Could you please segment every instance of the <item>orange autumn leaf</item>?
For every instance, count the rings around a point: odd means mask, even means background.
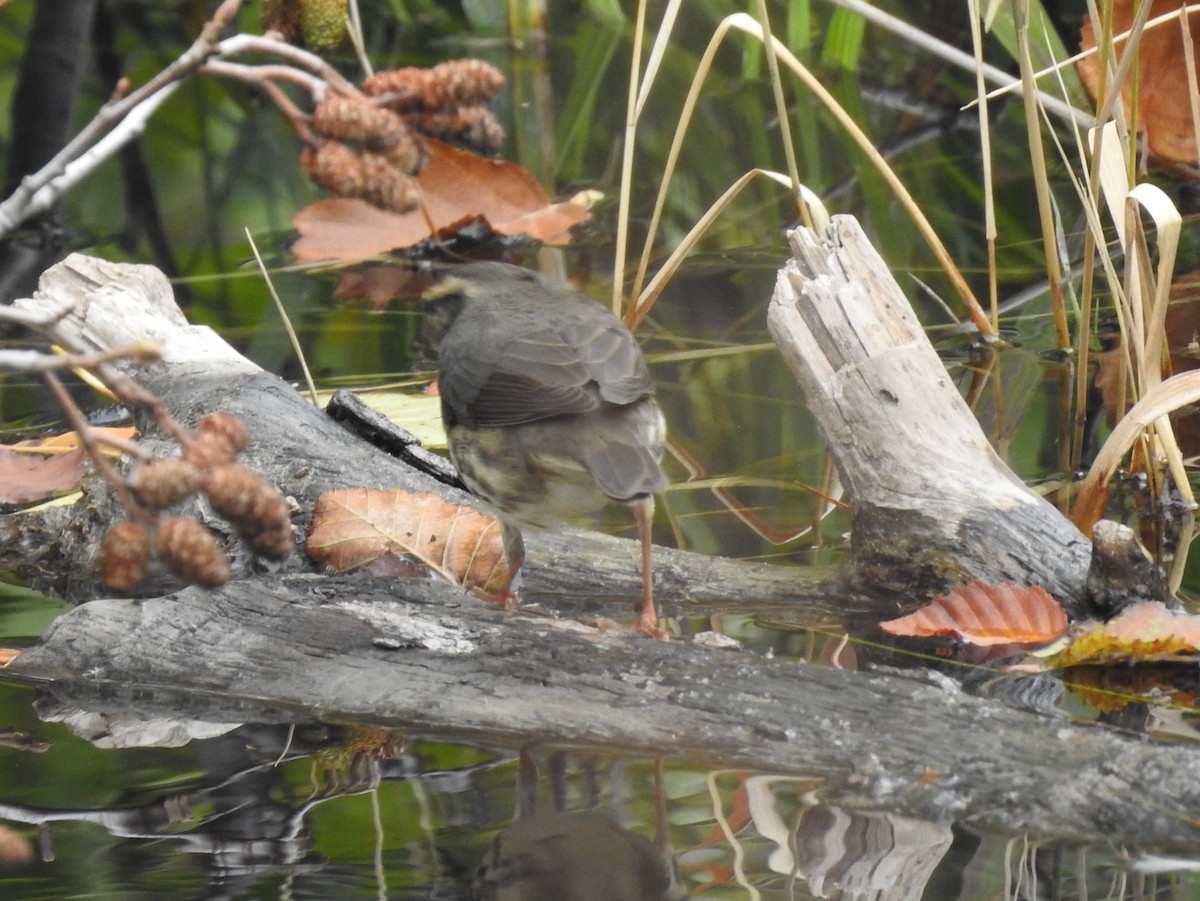
[[[1043,588],[1019,586],[1011,582],[991,584],[976,580],[958,587],[908,615],[881,623],[881,628],[891,634],[906,636],[952,636],[976,645],[1023,644],[1045,644],[1064,634],[1067,628],[1066,614],[1058,603]]]
[[[87,472],[86,455],[75,432],[69,432],[42,439],[25,441],[7,445],[0,445],[0,503],[17,505],[38,502],[69,492],[78,486]],[[136,430],[131,427],[95,429],[125,440],[132,438]]]
[[[506,592],[513,578],[504,559],[500,525],[496,519],[472,508],[451,503],[429,492],[416,493],[397,489],[343,489],[325,493],[318,499],[307,543],[307,554],[315,561],[340,572],[356,569],[399,554],[412,556],[455,585],[498,597]]]
[[[53,496],[71,491],[79,484],[87,472],[85,451],[81,448],[65,453],[47,455],[20,453],[3,447],[0,451],[0,503],[11,504],[25,504],[42,501]]]
[[[34,859],[34,849],[32,843],[23,835],[11,827],[4,825],[0,825],[0,863],[8,864],[13,863],[26,863]]]
[[[1145,131],[1150,151],[1161,159],[1183,163],[1197,162],[1197,144],[1191,116],[1187,63],[1179,21],[1167,21],[1143,32],[1137,61],[1138,97],[1137,120],[1139,129]],[[1093,54],[1079,62],[1079,75],[1090,94],[1096,98],[1101,80],[1101,63],[1099,54]],[[1115,0],[1112,12],[1112,28],[1114,35],[1127,31],[1132,23],[1135,5],[1131,0]],[[1149,18],[1179,10],[1182,4],[1177,0],[1152,0]],[[1088,50],[1096,46],[1095,32],[1089,18],[1085,17],[1081,34],[1081,49]],[[1200,14],[1192,13],[1187,16],[1187,24],[1193,44],[1200,44]],[[1122,87],[1122,98],[1127,108],[1133,94],[1128,80]],[[1115,51],[1119,59],[1127,46],[1127,40],[1116,43]],[[1200,76],[1200,55],[1196,56],[1196,67]]]
[[[1083,629],[1062,652],[1047,660],[1048,665],[1059,667],[1193,659],[1200,653],[1200,616],[1174,613],[1160,602],[1142,601],[1128,607],[1120,614],[1107,622],[1095,623]]]
[[[301,236],[292,249],[297,262],[339,259],[359,259],[416,244],[430,238],[447,238],[473,224],[505,236],[522,234],[547,244],[569,244],[571,227],[590,217],[583,205],[569,201],[552,205],[544,189],[526,169],[507,161],[488,159],[428,138],[430,157],[417,179],[423,200],[416,210],[402,214],[381,210],[360,199],[340,198],[321,200],[299,211],[292,221]]]

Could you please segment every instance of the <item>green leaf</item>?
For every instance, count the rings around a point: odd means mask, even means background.
[[[839,8],[834,11],[827,33],[822,53],[822,57],[825,62],[837,65],[848,71],[856,70],[864,36],[866,21],[859,15],[843,8]]]

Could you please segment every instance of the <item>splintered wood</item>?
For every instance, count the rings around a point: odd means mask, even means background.
[[[770,330],[800,386],[836,460],[853,508],[852,549],[856,569],[877,590],[912,592],[915,579],[937,586],[974,579],[1040,584],[1069,606],[1081,598],[1090,555],[1089,543],[1066,518],[1022,483],[995,453],[927,337],[896,281],[853,217],[838,216],[822,236],[803,228],[790,233],[793,257],[779,274],[768,318]]]

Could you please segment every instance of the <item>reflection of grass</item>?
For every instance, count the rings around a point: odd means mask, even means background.
[[[54,619],[70,608],[68,605],[21,586],[0,580],[0,640],[31,639],[41,635]]]

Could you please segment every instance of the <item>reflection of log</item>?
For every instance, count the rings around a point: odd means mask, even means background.
[[[852,217],[836,217],[824,237],[802,229],[792,233],[793,258],[780,274],[769,316],[770,329],[799,383],[832,451],[853,504],[853,556],[856,570],[872,587],[911,592],[912,584],[938,587],[972,578],[1042,585],[1070,607],[1081,599],[1090,555],[1089,543],[1058,511],[1023,485],[993,452],[969,408],[952,385],[941,362],[888,269]]]
[[[36,648],[17,658],[15,673],[57,681],[49,690],[92,708],[154,703],[150,686],[213,720],[317,716],[477,734],[603,744],[767,771],[822,773],[843,802],[882,805],[928,819],[956,814],[977,826],[1107,836],[1111,839],[1200,839],[1200,760],[1189,750],[1142,743],[962,694],[948,680],[838,671],[674,642],[665,644],[489,609],[445,584],[291,575],[273,580],[246,579],[212,592],[189,589],[151,600],[94,600],[59,619]],[[928,492],[935,504],[905,519],[903,540],[922,568],[946,578],[955,539],[966,546],[966,571],[1011,575],[1043,573],[1070,599],[1083,583],[1082,541],[1024,492],[960,422],[961,457],[952,458],[915,416],[899,431],[882,415],[924,393],[931,406],[957,418],[946,376],[939,368],[927,387],[912,383],[918,336],[894,298],[879,308],[840,306],[862,324],[863,341],[814,318],[823,307],[806,303],[801,313],[815,332],[843,335],[817,351],[798,323],[788,325],[777,298],[772,324],[798,336],[786,353],[862,359],[805,380],[838,452],[850,444],[842,471],[871,532],[889,534],[869,517],[898,522],[896,494],[917,501]],[[180,347],[162,325],[168,357],[145,377],[185,421],[211,409],[228,409],[252,421],[256,441],[248,461],[300,502],[302,525],[318,492],[347,484],[450,490],[378,453],[305,405],[283,382],[232,362],[213,363]],[[564,532],[531,537],[528,588],[544,599],[557,590],[589,594],[598,583],[632,596],[637,572],[631,544]],[[660,588],[669,610],[685,597],[810,600],[819,594],[805,573],[663,552]],[[87,343],[108,346],[98,327],[101,295],[112,295],[118,324],[133,320],[132,302],[146,273],[73,258],[52,285],[89,296]],[[91,506],[58,516],[66,538],[54,545],[62,569],[84,569],[110,502],[96,489]],[[950,475],[963,475],[999,517],[1012,512],[1018,525],[993,526],[946,486]],[[950,471],[901,478],[906,456],[889,448],[910,435],[926,453]],[[843,266],[864,246],[843,223],[831,244]],[[901,339],[878,360],[864,354],[879,333]],[[896,488],[874,492],[868,472],[882,463]],[[816,240],[805,238],[802,268],[815,273],[819,255]],[[891,429],[881,436],[845,435],[839,415],[855,427]],[[1032,529],[1041,545],[1023,562],[1022,529]],[[996,563],[980,550],[979,541],[1002,541]],[[929,531],[925,546],[909,538],[919,527]]]

